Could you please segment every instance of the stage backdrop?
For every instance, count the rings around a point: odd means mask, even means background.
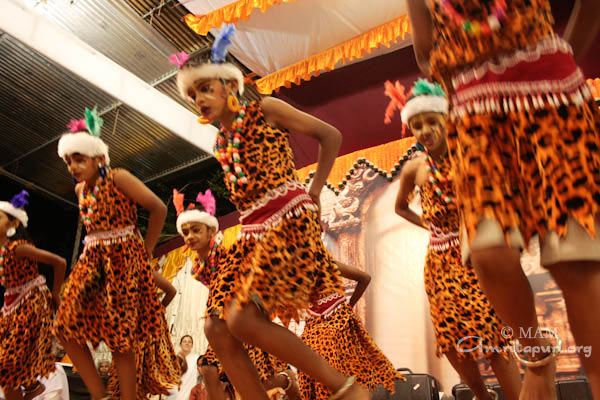
[[[394,213],[394,203],[399,184],[397,178],[403,164],[418,151],[414,138],[406,138],[341,156],[337,159],[321,197],[322,218],[327,228],[324,241],[334,258],[362,269],[372,275],[372,281],[363,298],[356,306],[356,311],[377,343],[397,368],[408,367],[415,372],[427,372],[439,378],[445,392],[450,392],[452,386],[459,382],[459,378],[446,360],[435,357],[434,337],[424,285],[423,272],[428,236],[426,231],[409,223]],[[179,247],[159,261],[167,278],[172,279],[178,290],[178,296],[168,309],[168,319],[175,343],[184,334],[193,334],[196,350],[201,353],[207,344],[202,331],[206,294],[206,289],[190,277],[191,253]],[[556,329],[563,339],[563,350],[575,344],[569,330],[564,303],[560,291],[548,273],[540,267],[538,242],[533,242],[523,258],[525,269],[536,294],[536,303],[541,326]],[[558,359],[559,377],[582,375],[580,364],[574,351],[564,351]],[[302,180],[309,184],[315,165],[310,165],[298,171]],[[225,230],[226,242],[231,243],[239,231],[239,226]],[[493,380],[491,371],[483,362],[480,367],[487,378]],[[410,205],[419,213],[418,192]],[[351,293],[352,285],[347,282],[347,292]]]

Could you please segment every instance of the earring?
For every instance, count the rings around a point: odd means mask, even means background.
[[[227,96],[227,106],[230,111],[234,112],[238,112],[240,108],[240,106],[238,98],[232,93]]]
[[[210,120],[202,116],[201,116],[197,119],[198,123],[205,125],[206,124],[210,124],[211,122]]]
[[[100,177],[105,178],[107,174],[107,167],[102,164],[98,164],[99,172]]]
[[[6,235],[7,237],[11,237],[15,235],[16,231],[17,230],[13,227],[12,227],[7,230]]]

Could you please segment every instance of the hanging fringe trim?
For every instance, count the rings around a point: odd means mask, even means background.
[[[318,300],[317,304],[312,306],[307,310],[306,315],[307,319],[316,318],[326,318],[330,316],[339,309],[339,307],[346,303],[346,295],[335,293],[324,298]]]
[[[592,91],[585,81],[581,71],[574,62],[569,45],[561,39],[552,37],[541,40],[534,49],[517,51],[511,56],[502,58],[498,64],[487,63],[472,70],[460,74],[452,79],[455,93],[452,97],[451,118],[463,117],[469,114],[492,113],[511,113],[541,109],[549,106],[555,108],[569,104],[580,105],[592,98]]]
[[[278,187],[267,192],[264,196],[253,203],[251,207],[247,209],[240,212],[240,220],[246,219],[252,214],[258,210],[265,207],[268,203],[279,198],[287,196],[290,191],[297,191],[302,190],[306,191],[306,186],[299,181],[289,181],[283,184]]]
[[[84,240],[85,244],[84,252],[87,247],[94,247],[100,244],[108,246],[113,244],[120,243],[124,242],[130,239],[130,237],[135,235],[141,237],[141,236],[135,225],[130,225],[123,228],[107,231],[102,231],[96,232],[86,235]]]
[[[240,220],[242,225],[239,237],[243,237],[247,239],[253,239],[257,240],[263,237],[269,229],[273,228],[279,225],[284,218],[290,218],[299,217],[304,210],[308,210],[317,212],[318,208],[313,201],[311,197],[304,193],[297,195],[288,202],[282,207],[268,216],[263,222],[256,224],[245,224],[241,217]]]
[[[499,75],[501,75],[511,68],[522,62],[529,63],[539,61],[542,56],[549,55],[553,55],[560,52],[561,53],[572,55],[572,51],[571,47],[566,41],[559,37],[555,36],[550,36],[541,39],[536,45],[522,50],[518,50],[507,56],[501,56],[498,60],[488,61],[474,68],[458,74],[452,78],[452,83],[454,88],[466,85],[476,80],[480,80],[489,72]]]
[[[429,229],[430,235],[429,248],[436,251],[444,251],[452,247],[456,247],[460,246],[460,236],[458,231],[449,232],[445,232],[441,229],[430,223]]]
[[[42,291],[48,289],[45,287],[46,281],[44,276],[40,275],[34,279],[29,281],[23,285],[6,289],[4,296],[4,305],[1,310],[2,316],[7,316],[13,312],[26,300],[27,300],[36,288]]]

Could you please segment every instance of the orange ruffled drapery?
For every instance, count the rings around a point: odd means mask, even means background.
[[[389,174],[395,167],[399,161],[416,142],[413,136],[398,140],[381,145],[357,151],[341,156],[337,157],[330,173],[326,181],[335,187],[345,179],[350,170],[359,159],[363,158],[370,162],[379,169]],[[305,181],[309,177],[310,173],[316,170],[316,164],[312,164],[298,170],[297,172],[301,181]]]
[[[587,79],[587,82],[590,86],[592,90],[592,94],[595,99],[600,99],[600,78],[596,78],[594,79]]]
[[[258,91],[262,94],[270,94],[276,89],[282,86],[290,87],[291,83],[300,84],[301,80],[308,81],[314,76],[318,76],[321,70],[329,71],[333,70],[339,61],[346,62],[358,58],[362,58],[366,52],[370,53],[374,49],[379,48],[382,44],[388,47],[400,37],[404,39],[406,34],[411,32],[407,14],[390,21],[329,49],[307,58],[297,63],[275,72],[255,81]]]
[[[240,0],[223,7],[204,15],[187,14],[184,19],[189,28],[198,34],[205,35],[213,28],[220,27],[222,23],[237,23],[238,20],[247,20],[254,9],[260,9],[263,13],[272,6],[282,3],[291,2],[296,0]]]

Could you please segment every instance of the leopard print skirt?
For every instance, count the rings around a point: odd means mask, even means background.
[[[51,352],[52,342],[51,328],[52,324],[52,301],[50,292],[46,286],[31,289],[21,304],[6,315],[0,314],[0,386],[5,393],[9,390],[18,390],[22,387],[30,387],[36,383],[38,377],[47,377],[55,368],[54,360]]]
[[[136,400],[148,399],[148,395],[169,395],[168,389],[178,386],[181,382],[181,377],[182,373],[179,366],[168,329],[166,318],[164,316],[166,312],[165,308],[161,305],[162,316],[161,321],[162,333],[158,341],[154,340],[140,341],[136,343],[136,367],[137,371],[136,378]],[[114,363],[111,367],[110,378],[108,384],[108,391],[112,393],[112,397],[117,399],[121,397],[117,375]]]
[[[349,305],[341,304],[337,310],[327,317],[312,318],[307,321],[301,339],[312,349],[327,361],[334,368],[347,376],[355,376],[357,383],[374,392],[378,385],[383,385],[390,393],[394,392],[396,379],[404,379],[374,342]],[[300,390],[304,399],[311,399],[326,400],[333,394],[323,385],[299,370],[298,377]]]
[[[456,245],[444,250],[437,250],[429,249],[426,259],[424,274],[425,285],[430,307],[430,312],[436,338],[438,357],[453,350],[457,353],[459,358],[467,358],[475,360],[497,354],[508,357],[509,339],[502,336],[503,330],[503,325],[481,289],[470,261],[463,267],[461,259],[460,247]]]
[[[272,318],[278,317],[286,326],[291,319],[299,320],[298,310],[305,309],[327,294],[334,293],[343,293],[339,272],[321,239],[321,231],[316,211],[302,209],[291,216],[282,218],[278,225],[270,228],[260,238],[242,237],[235,243],[230,262],[239,266],[240,284],[236,291],[236,298],[242,304],[250,302],[258,302],[263,309],[270,313]]]
[[[54,332],[61,339],[84,344],[89,341],[95,348],[102,340],[106,343],[111,352],[135,351],[138,386],[136,397],[145,398],[145,393],[160,394],[179,383],[179,369],[169,335],[164,315],[164,309],[158,299],[152,273],[152,268],[148,261],[143,241],[137,233],[109,244],[99,243],[93,246],[86,246],[78,262],[69,276],[63,291],[62,300],[54,325]]]
[[[448,142],[459,206],[470,243],[475,236],[479,222],[484,216],[497,220],[503,231],[508,245],[510,228],[518,228],[527,244],[533,235],[539,234],[542,241],[548,232],[555,231],[561,238],[566,234],[568,218],[572,217],[592,236],[596,235],[594,221],[600,214],[600,111],[592,99],[578,106],[572,104],[555,107],[547,105],[543,108],[510,112],[484,113],[458,117],[448,125]]]

